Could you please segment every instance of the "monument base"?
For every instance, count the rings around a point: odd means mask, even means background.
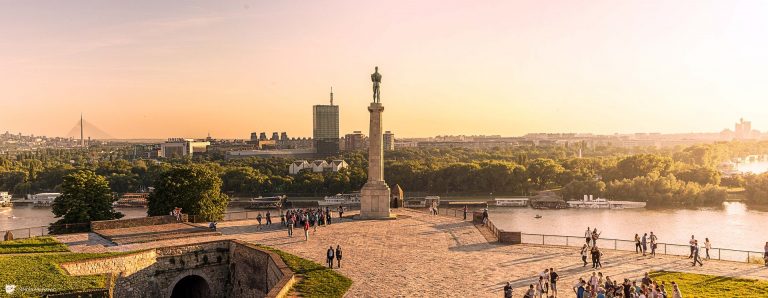
[[[384,181],[370,181],[365,184],[361,190],[361,210],[358,219],[390,219],[394,218],[390,212],[390,189]]]

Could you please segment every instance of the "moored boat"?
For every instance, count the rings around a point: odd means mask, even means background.
[[[524,207],[528,206],[529,202],[529,198],[524,198],[520,197],[522,198],[496,198],[494,199],[495,203],[495,206],[502,207]]]
[[[327,196],[322,200],[317,202],[319,206],[360,206],[360,192],[355,192],[347,194],[339,194],[332,196]]]
[[[646,204],[645,202],[623,201],[614,201],[608,200],[604,198],[595,198],[591,195],[584,195],[583,200],[567,201],[569,208],[575,208],[598,209],[618,209],[641,208],[645,208]]]

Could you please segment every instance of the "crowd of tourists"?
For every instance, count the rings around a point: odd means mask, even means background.
[[[602,274],[602,272],[593,272],[588,278],[580,277],[572,287],[571,289],[577,298],[682,298],[682,294],[678,286],[674,281],[669,284],[663,281],[660,282],[652,280],[647,272],[642,279],[633,281],[625,278],[621,281]],[[536,282],[528,286],[523,294],[522,298],[558,298],[558,285],[560,277],[558,273],[552,267],[544,270],[538,277]],[[504,298],[513,298],[513,287],[509,281],[504,288]]]
[[[332,212],[329,206],[324,209],[322,208],[298,209],[292,209],[288,210],[283,214],[281,214],[281,223],[287,227],[289,237],[293,237],[293,230],[296,228],[303,228],[305,237],[305,241],[309,241],[309,230],[313,228],[313,232],[316,232],[318,226],[330,225],[332,222]],[[339,206],[338,210],[339,214],[339,218],[343,217],[344,208]]]
[[[617,278],[612,280],[609,276],[605,276],[600,272],[592,272],[591,276],[587,278],[580,277],[572,289],[577,298],[682,298],[682,294],[677,284],[673,282],[669,285],[663,281],[659,283],[650,278],[647,271],[639,283],[625,278],[623,282],[619,282]]]

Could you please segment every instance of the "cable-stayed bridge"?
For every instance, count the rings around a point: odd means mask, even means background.
[[[71,137],[75,139],[80,139],[82,132],[82,137],[85,141],[89,138],[94,139],[112,139],[112,136],[95,125],[82,118],[76,122],[72,128],[66,135],[66,137]]]

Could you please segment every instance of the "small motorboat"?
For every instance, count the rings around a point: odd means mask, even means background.
[[[538,219],[542,218],[542,216],[537,214],[534,218]]]

